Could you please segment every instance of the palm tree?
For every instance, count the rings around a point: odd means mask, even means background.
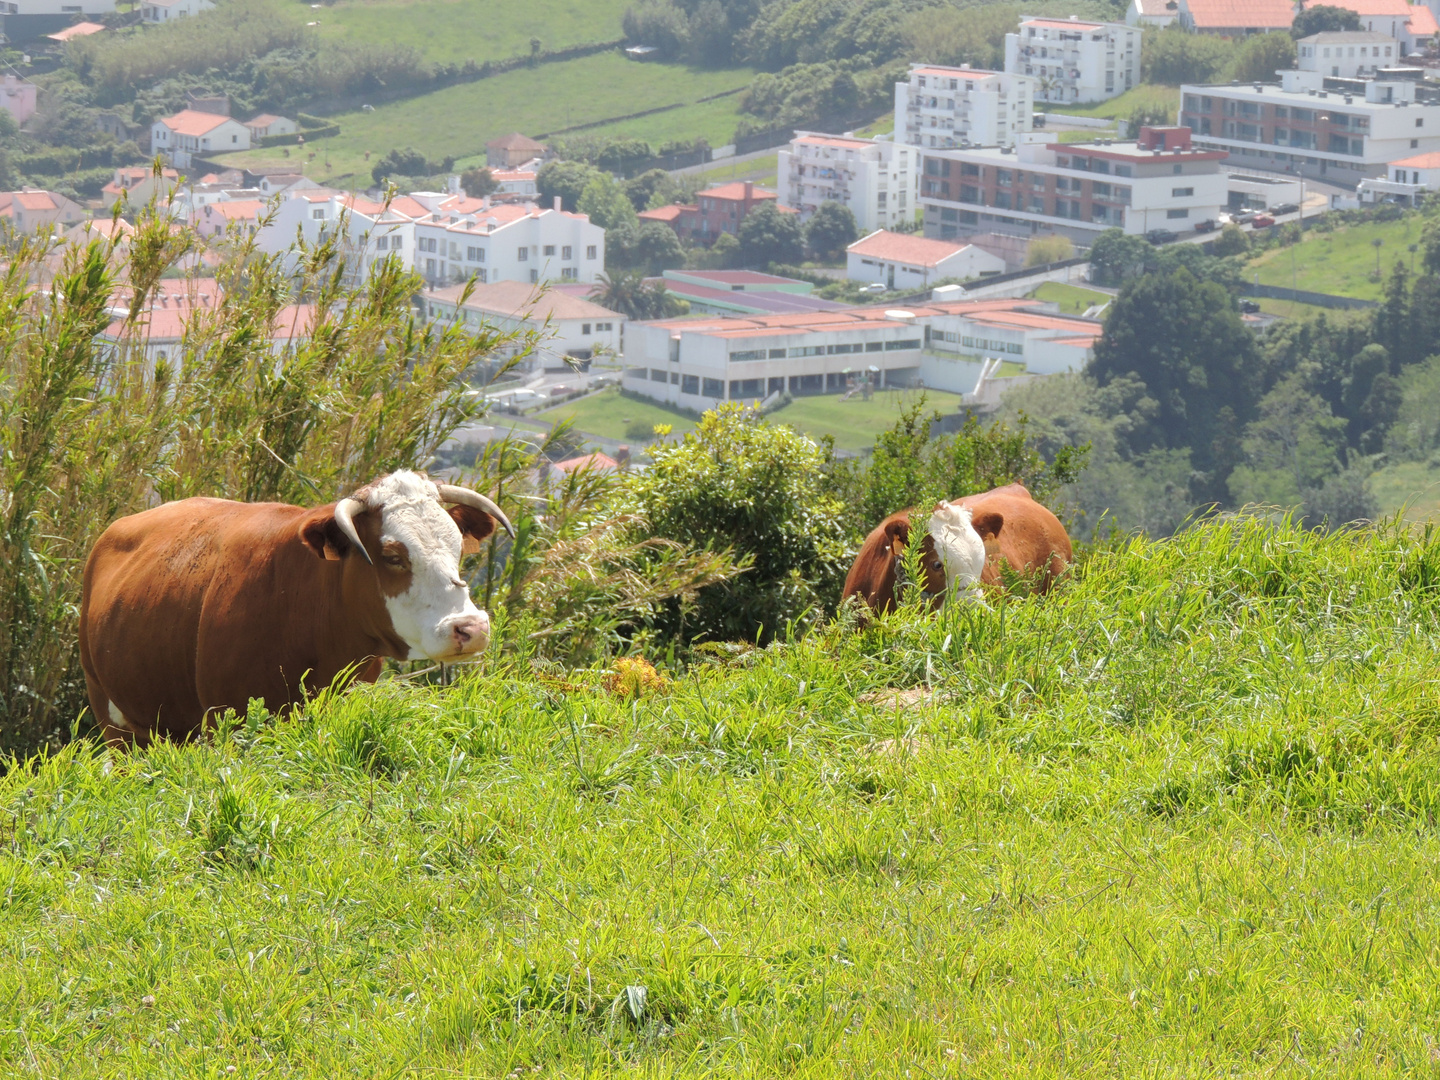
[[[610,274],[601,274],[589,295],[596,303],[629,319],[646,319],[648,305],[642,272],[636,271],[617,271]]]

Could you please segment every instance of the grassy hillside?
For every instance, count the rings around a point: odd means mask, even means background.
[[[1037,111],[1110,119],[1128,119],[1133,112],[1141,107],[1150,110],[1166,109],[1173,118],[1178,107],[1180,94],[1178,87],[1159,84],[1143,83],[1115,97],[1098,103],[1072,105],[1048,103],[1039,101],[1035,103]]]
[[[1423,221],[1421,215],[1412,212],[1399,221],[1336,226],[1333,231],[1307,230],[1299,244],[1267,251],[1250,263],[1246,277],[1264,284],[1377,300],[1382,296],[1382,284],[1374,278],[1377,260],[1373,240],[1380,240],[1379,263],[1383,274],[1388,274],[1397,259],[1403,260],[1408,270],[1413,258],[1408,245],[1420,243]]]
[[[478,63],[529,54],[531,38],[540,39],[543,49],[552,50],[583,43],[621,38],[621,19],[627,4],[624,0],[595,0],[579,5],[561,0],[529,0],[522,4],[473,0],[341,0],[316,14],[321,36],[336,36],[371,44],[414,47],[431,63],[463,63],[470,59]]]
[[[1236,522],[1092,557],[1055,597],[893,620],[697,667],[664,692],[637,700],[605,691],[601,672],[539,673],[498,657],[445,690],[393,683],[348,694],[279,725],[257,712],[212,743],[111,756],[83,743],[0,778],[4,819],[0,1058],[38,1076],[743,1076],[1386,1076],[1433,1071],[1440,923],[1435,897],[1440,774],[1436,696],[1440,547],[1367,534],[1315,538]]]
[[[446,156],[483,160],[484,142],[512,131],[534,135],[674,103],[684,103],[686,107],[594,129],[597,134],[634,135],[658,144],[671,139],[706,137],[716,146],[730,141],[738,121],[738,95],[698,104],[698,98],[747,85],[753,74],[744,68],[718,71],[628,61],[617,52],[518,70],[482,80],[335,117],[342,129],[340,135],[311,144],[317,157],[306,166],[307,176],[327,182],[341,182],[353,176],[366,185],[372,165],[391,148],[414,146],[436,161]],[[237,165],[293,164],[307,156],[293,147],[288,158],[280,147],[222,156],[225,163]]]
[[[1057,303],[1062,313],[1077,315],[1082,315],[1093,306],[1108,303],[1114,299],[1111,295],[1094,290],[1059,282],[1045,282],[1030,295],[1040,300]]]

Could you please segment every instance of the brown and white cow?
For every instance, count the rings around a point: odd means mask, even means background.
[[[385,657],[458,662],[476,658],[490,642],[489,615],[476,607],[460,574],[459,560],[500,524],[514,536],[509,520],[491,500],[468,489],[435,483],[415,472],[399,471],[376,480],[335,504],[314,508],[193,497],[117,520],[97,540],[84,574],[79,641],[91,706],[108,742],[146,744],[154,737],[184,738],[202,729],[209,715],[262,698],[273,711],[287,709],[352,666],[360,680],[374,681]]]
[[[932,513],[928,535],[922,541],[921,564],[925,577],[923,593],[938,603],[948,593],[978,598],[981,584],[1000,585],[1002,563],[1021,574],[1037,574],[1037,589],[1044,593],[1070,564],[1073,549],[1063,526],[1051,511],[1034,501],[1026,487],[1014,484],[937,505]],[[868,535],[846,579],[843,597],[858,596],[875,612],[893,611],[902,553],[909,539],[912,510],[891,514]]]

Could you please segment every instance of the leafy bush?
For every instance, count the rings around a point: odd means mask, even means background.
[[[629,479],[620,503],[645,518],[658,536],[708,551],[727,554],[746,572],[700,590],[688,612],[676,604],[655,625],[665,633],[690,640],[768,640],[814,624],[836,597],[849,563],[841,522],[845,508],[826,490],[821,447],[785,426],[773,425],[735,404],[726,404],[704,416],[696,430],[681,439],[651,447],[652,468]]]

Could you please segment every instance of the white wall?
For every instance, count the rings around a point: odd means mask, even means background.
[[[478,275],[485,282],[567,280],[593,284],[604,270],[604,230],[582,216],[547,210],[495,228],[492,232],[468,231],[462,223],[418,221],[413,265],[431,284],[452,284]]]

